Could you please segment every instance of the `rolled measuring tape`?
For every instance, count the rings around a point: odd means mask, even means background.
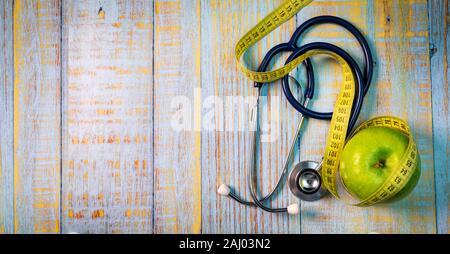
[[[407,123],[399,118],[386,116],[373,119],[362,124],[347,138],[348,128],[355,96],[355,91],[356,83],[354,74],[348,63],[339,55],[330,51],[319,49],[315,49],[309,50],[294,59],[283,67],[274,70],[263,72],[253,71],[249,69],[241,62],[241,58],[247,50],[275,29],[295,15],[303,8],[312,2],[312,0],[287,0],[280,6],[273,11],[242,37],[235,46],[235,55],[238,68],[244,75],[254,82],[267,83],[282,79],[304,61],[313,56],[326,54],[334,58],[342,67],[343,83],[336,102],[334,111],[326,144],[325,153],[322,168],[322,176],[323,184],[330,193],[338,199],[340,199],[337,182],[338,178],[340,159],[347,140],[349,140],[358,133],[365,129],[375,127],[385,127],[393,129],[402,133],[408,137],[409,141],[405,153],[400,161],[396,170],[392,170],[389,176],[378,189],[366,198],[352,205],[363,207],[371,206],[375,204],[385,202],[390,200],[406,186],[413,175],[416,168],[420,160],[416,144],[413,138],[409,127]]]

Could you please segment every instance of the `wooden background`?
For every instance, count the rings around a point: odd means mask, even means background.
[[[400,203],[363,209],[347,206],[331,197],[316,203],[302,202],[300,217],[274,215],[241,206],[216,194],[216,189],[221,182],[230,183],[248,197],[243,170],[247,162],[250,142],[248,131],[201,131],[205,111],[201,101],[210,96],[254,96],[256,92],[249,81],[237,72],[233,57],[234,42],[283,0],[181,0],[177,1],[151,0],[2,0],[0,7],[0,233],[358,233],[449,233],[449,181],[450,155],[449,80],[449,0],[352,0],[316,1],[254,48],[246,60],[255,66],[267,50],[274,45],[288,40],[296,27],[310,17],[327,14],[343,17],[358,26],[368,38],[375,55],[376,65],[373,87],[367,96],[361,120],[380,115],[400,116],[410,123],[422,156],[422,179],[412,195]],[[265,193],[273,185],[289,147],[298,116],[285,100],[278,85],[274,85],[266,92],[273,97],[263,103],[270,117],[279,117],[279,123],[272,127],[280,133],[276,141],[261,144],[259,159],[261,186]],[[315,58],[317,75],[321,88],[313,107],[320,110],[331,109],[339,86],[339,69],[335,64]],[[311,120],[300,144],[300,158],[318,160],[323,153],[328,123]],[[302,42],[327,41],[345,48],[361,61],[361,54],[352,36],[331,24],[309,32]],[[171,126],[172,117],[181,112],[171,105],[173,98],[180,95],[191,98],[193,131],[175,132]],[[212,117],[219,124],[222,120],[236,129],[247,124],[248,114],[244,107]],[[284,206],[296,200],[284,189],[273,205]]]

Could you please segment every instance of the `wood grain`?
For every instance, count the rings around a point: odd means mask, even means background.
[[[13,73],[14,71],[13,64],[13,5],[13,0],[0,1],[0,234],[5,233],[14,233],[13,194],[13,106]]]
[[[302,203],[302,233],[367,233],[373,231],[383,233],[436,233],[435,221],[434,182],[432,134],[431,90],[429,75],[428,40],[428,14],[422,10],[427,10],[427,1],[368,1],[341,1],[337,2],[317,1],[305,10],[302,19],[321,14],[337,15],[350,21],[363,31],[372,46],[377,64],[372,88],[366,98],[363,112],[360,117],[360,121],[367,120],[375,116],[386,115],[398,116],[408,121],[418,144],[422,160],[422,174],[420,182],[413,193],[406,199],[398,203],[389,205],[381,205],[365,209],[352,207],[330,198],[317,203]],[[361,60],[359,50],[351,36],[334,27],[325,28],[309,34],[312,40],[329,41],[343,47]],[[309,137],[312,142],[324,144],[322,140],[329,128],[323,129],[315,128]],[[327,76],[328,71],[320,68],[318,77]],[[318,149],[319,154],[313,151],[313,155],[317,160],[322,152]],[[335,95],[325,95],[326,98],[335,98]],[[336,88],[339,82],[331,81]],[[337,72],[330,76],[338,76]]]
[[[63,87],[64,94],[63,109],[63,188],[62,192],[63,204],[62,215],[63,219],[62,232],[94,233],[153,233],[153,171],[152,130],[153,84],[152,80],[153,38],[153,1],[136,0],[130,1],[94,1],[84,0],[82,1],[65,1],[63,7],[64,26],[63,31],[64,50]]]
[[[448,157],[450,153],[450,109],[449,102],[450,88],[449,84],[450,66],[449,58],[450,44],[450,33],[449,29],[450,15],[450,1],[446,0],[429,0],[429,7],[430,26],[431,64],[432,89],[433,97],[433,135],[435,155],[434,153],[436,188],[436,199],[437,225],[438,233],[445,234],[450,233],[450,216],[449,212],[450,206],[449,200],[450,196],[450,176],[449,172],[450,166],[450,161]]]
[[[16,233],[58,233],[60,226],[59,214],[60,202],[60,96],[60,38],[61,33],[60,10],[60,1],[55,0],[49,1],[16,0],[14,4],[14,162],[14,227]]]
[[[201,136],[200,132],[201,118],[200,62],[200,1],[185,0],[175,1],[164,1],[156,0],[155,5],[155,39],[154,110],[154,149],[155,183],[154,187],[155,199],[155,233],[201,233],[202,220],[201,213],[202,209],[201,194]],[[186,128],[178,128],[180,122]]]
[[[206,101],[208,97],[216,96],[212,108],[204,108],[205,112],[214,112],[210,120],[216,127],[216,131],[203,131],[202,136],[202,179],[203,233],[300,233],[300,218],[266,213],[257,209],[245,207],[229,199],[220,196],[215,192],[221,183],[231,184],[234,189],[248,199],[246,171],[250,154],[250,137],[248,128],[249,116],[248,99],[258,93],[252,83],[237,71],[234,55],[234,45],[240,37],[273,9],[284,1],[202,1],[202,94]],[[258,163],[261,188],[266,192],[274,186],[277,177],[280,173],[293,136],[293,130],[298,120],[295,113],[284,99],[279,83],[265,89],[261,107],[261,125],[264,135],[272,137],[258,147]],[[246,62],[255,69],[259,61],[270,48],[278,43],[287,41],[297,22],[293,19],[260,42],[246,57]],[[275,206],[285,206],[295,201],[285,189],[273,204]],[[284,62],[282,58],[275,61],[277,65]],[[226,106],[227,100],[233,107]],[[223,103],[224,113],[220,111]]]

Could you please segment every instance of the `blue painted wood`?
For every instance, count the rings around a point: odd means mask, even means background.
[[[14,0],[14,133],[14,228],[15,233],[58,233],[60,229],[60,150],[61,106],[60,76],[61,70],[60,60],[61,52],[60,41],[61,25],[60,0],[43,1],[21,0]]]
[[[154,73],[154,138],[154,194],[155,198],[154,213],[154,233],[201,233],[202,220],[201,187],[201,112],[201,104],[200,55],[201,51],[200,42],[200,0],[180,0],[176,1],[156,0],[155,5],[154,41],[155,49],[154,60],[155,64]]]
[[[14,233],[13,184],[13,29],[12,20],[13,4],[12,0],[0,1],[0,233]]]
[[[346,19],[355,25],[367,36],[377,63],[371,88],[366,98],[360,122],[376,116],[385,115],[398,116],[408,121],[412,128],[422,156],[422,175],[420,183],[412,194],[406,199],[393,205],[380,205],[363,209],[350,206],[331,198],[314,203],[302,202],[302,233],[367,233],[373,231],[383,233],[435,233],[434,173],[432,159],[433,155],[431,121],[431,90],[429,76],[427,21],[427,15],[422,10],[427,8],[425,1],[335,1],[334,2],[317,0],[298,15],[299,23],[317,15],[335,15]],[[341,70],[327,61],[316,60],[315,63],[319,86],[319,99],[313,102],[312,106],[323,110],[332,108],[340,84],[339,79]],[[362,56],[358,46],[350,34],[335,26],[325,25],[311,30],[302,43],[314,41],[326,41],[344,48],[361,63]],[[306,131],[303,146],[311,150],[302,152],[304,158],[321,159],[328,130],[328,125],[314,121],[310,130]]]
[[[429,14],[431,62],[431,71],[433,98],[433,124],[434,156],[435,173],[436,195],[436,205],[437,225],[438,233],[445,234],[450,233],[449,223],[450,219],[449,209],[450,187],[450,162],[449,158],[450,152],[450,107],[449,103],[450,87],[449,83],[450,69],[450,61],[448,53],[450,50],[450,33],[449,20],[450,1],[446,0],[429,0]]]
[[[63,105],[62,206],[62,232],[97,233],[153,233],[153,117],[152,113],[153,101],[153,62],[153,1],[142,0],[126,1],[84,1],[63,1],[63,15],[64,20],[63,33]]]
[[[266,1],[215,0],[183,1],[158,0],[155,5],[139,0],[138,1],[64,2],[63,45],[63,113],[63,162],[62,219],[63,233],[74,231],[84,232],[205,233],[366,233],[372,231],[391,233],[449,233],[449,170],[450,138],[448,62],[449,38],[449,0],[429,0],[427,13],[427,1],[353,1],[343,0],[335,1],[317,0],[280,29],[271,34],[246,56],[246,62],[255,67],[265,52],[273,45],[288,40],[297,25],[314,16],[326,14],[339,15],[356,24],[368,37],[377,61],[374,84],[367,98],[361,120],[382,114],[396,115],[408,120],[411,124],[422,154],[423,170],[421,183],[408,199],[392,206],[382,206],[366,209],[351,208],[331,198],[315,203],[302,203],[302,217],[272,215],[252,208],[245,208],[214,193],[221,182],[232,184],[248,198],[245,168],[248,164],[249,145],[247,104],[225,110],[225,115],[213,114],[211,119],[217,124],[230,123],[233,130],[205,131],[211,109],[206,102],[213,96],[225,103],[229,96],[256,95],[251,83],[237,71],[233,56],[234,43],[250,28],[284,0]],[[102,96],[102,91],[77,91],[77,82],[91,78],[91,88],[101,86],[102,82],[112,84],[141,63],[147,67],[127,76],[126,84],[140,84],[139,92],[117,90],[115,86],[110,87],[110,94],[135,99],[126,105],[146,108],[135,119],[128,114],[134,110],[121,113],[128,121],[147,122],[138,128],[148,134],[147,140],[134,148],[112,144],[109,149],[98,145],[83,145],[73,141],[74,134],[84,132],[77,125],[69,122],[78,111],[77,105],[86,97],[94,100]],[[14,233],[13,160],[13,111],[12,0],[0,1],[0,233]],[[272,186],[282,166],[298,117],[288,104],[277,84],[264,92],[272,99],[263,101],[263,122],[271,120],[278,133],[274,142],[263,142],[258,151],[260,185],[265,192]],[[174,111],[170,106],[171,100],[163,95],[186,95],[193,105],[203,104],[202,119],[197,119],[193,111],[193,124],[202,123],[202,132],[172,132],[170,124]],[[319,58],[314,60],[319,83],[318,99],[312,106],[320,110],[331,109],[338,87],[340,69],[332,62]],[[299,146],[302,159],[320,160],[329,124],[311,120]],[[311,30],[303,41],[327,41],[346,48],[361,62],[361,55],[351,36],[332,26],[322,26],[323,30]],[[112,165],[113,175],[82,165],[86,159],[102,163],[112,151],[127,159],[136,154],[148,158],[142,168],[126,165],[121,170]],[[101,68],[96,53],[119,54],[128,48],[140,47],[142,54],[129,56],[131,60],[107,59],[118,68],[113,76],[105,69],[84,73],[78,72],[85,66]],[[297,200],[284,189],[273,205],[284,206]],[[153,87],[150,61],[153,57],[156,63]],[[19,214],[23,221],[33,214],[29,209]],[[91,116],[86,110],[77,120],[89,120]],[[135,129],[122,124],[117,132]],[[33,232],[30,222],[21,232]],[[119,201],[116,197],[122,200],[136,198],[131,204]],[[432,56],[429,63],[428,29]],[[153,39],[151,32],[158,38],[152,52]],[[157,134],[153,145],[152,124]],[[153,109],[155,122],[148,121]],[[104,80],[93,78],[103,72]],[[103,125],[100,129],[114,129],[109,125]],[[431,89],[428,68],[431,63]],[[157,102],[151,100],[153,88]],[[202,98],[196,96],[200,85]],[[104,14],[98,12],[100,4],[103,8]],[[151,25],[152,19],[154,13],[155,29]],[[128,35],[134,38],[129,46]]]
[[[245,173],[249,164],[250,138],[248,127],[249,113],[248,103],[239,103],[233,108],[225,106],[224,114],[220,114],[221,105],[231,98],[237,99],[241,96],[242,101],[256,95],[257,91],[249,80],[237,71],[234,59],[234,45],[243,34],[283,1],[224,1],[218,0],[214,1],[202,1],[202,93],[205,101],[216,95],[215,105],[218,107],[211,119],[207,118],[204,124],[216,124],[218,130],[202,131],[202,193],[203,233],[300,233],[300,217],[290,217],[285,215],[269,214],[258,209],[245,207],[217,194],[216,190],[221,183],[230,184],[246,198],[249,198]],[[264,140],[258,150],[258,163],[261,189],[264,194],[273,186],[280,172],[292,138],[294,126],[297,122],[296,114],[283,98],[279,83],[264,91],[264,98],[261,106],[262,118],[262,130],[267,129],[267,123],[271,126],[270,131],[263,131],[266,136],[270,134],[273,138]],[[296,22],[295,17],[281,28],[272,33],[255,47],[245,58],[246,62],[255,68],[263,55],[272,46],[282,41],[287,41],[295,28]],[[277,200],[271,205],[278,206],[285,206],[295,201],[285,188]],[[213,110],[209,107],[204,109],[204,115]]]

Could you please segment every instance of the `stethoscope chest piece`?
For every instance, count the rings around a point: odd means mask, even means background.
[[[315,162],[311,161],[303,161],[294,167],[289,177],[288,185],[291,191],[295,196],[304,201],[310,201],[310,202],[319,200],[329,192],[323,187],[320,171],[319,164]]]

